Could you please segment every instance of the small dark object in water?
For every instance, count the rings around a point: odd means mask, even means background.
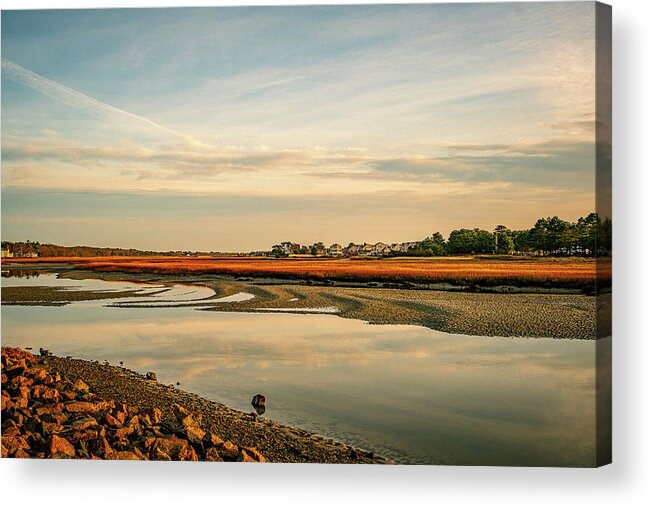
[[[119,362],[120,366],[123,366],[123,361],[121,361]]]
[[[66,357],[65,355],[66,359],[70,359],[73,357],[71,355],[67,355]]]
[[[147,380],[156,381],[157,381],[157,377],[155,372],[152,372],[150,371],[146,373],[146,376]]]
[[[253,398],[251,403],[258,415],[261,415],[265,413],[265,404],[266,400],[264,396],[260,394],[256,394]]]
[[[32,350],[32,347],[25,347],[26,350]]]
[[[180,384],[180,382],[177,381],[176,384],[178,387]]]
[[[50,356],[51,354],[52,353],[48,350],[43,348],[40,348],[39,351],[40,355],[45,357],[46,356]]]

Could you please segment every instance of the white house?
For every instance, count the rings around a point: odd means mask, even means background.
[[[334,256],[341,256],[342,254],[342,246],[339,244],[334,244],[330,246],[328,251],[329,255]]]

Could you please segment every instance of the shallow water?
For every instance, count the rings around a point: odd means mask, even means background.
[[[401,462],[420,463],[549,466],[591,466],[594,462],[594,341],[480,337],[447,334],[416,326],[373,325],[332,315],[268,313],[224,313],[179,307],[167,308],[107,307],[111,300],[74,303],[63,307],[2,306],[2,345],[46,347],[58,355],[110,361],[141,372],[154,370],[163,384],[180,381],[182,388],[248,412],[252,396],[259,392],[267,397],[266,417],[372,450]],[[129,288],[130,283],[89,280],[58,281],[52,283],[97,290]],[[47,285],[53,279],[40,277],[35,279],[3,278],[3,286],[20,284]],[[186,286],[179,286],[188,293],[184,300],[178,288],[175,301],[195,301],[208,292],[194,292]],[[153,292],[152,286],[137,286]]]

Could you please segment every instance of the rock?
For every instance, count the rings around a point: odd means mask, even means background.
[[[264,414],[266,410],[265,405],[265,401],[266,401],[264,396],[260,394],[256,394],[253,398],[251,403],[254,408],[257,415],[262,415]]]
[[[202,441],[203,437],[205,436],[206,432],[201,429],[200,427],[196,426],[187,426],[185,429],[185,433],[188,439],[192,442],[198,442]]]
[[[115,418],[121,423],[119,424],[124,424],[125,421],[127,416],[127,411],[125,410],[119,410],[115,412]]]
[[[141,459],[132,451],[124,450],[126,451],[116,451],[109,453],[105,457],[105,459],[110,460],[137,460]]]
[[[114,434],[115,438],[119,440],[120,441],[126,441],[128,436],[129,436],[134,433],[134,427],[125,426],[116,430]]]
[[[48,387],[42,384],[39,384],[32,387],[32,398],[41,399],[49,401],[57,402],[61,400],[61,396],[58,390],[52,387]]]
[[[64,403],[64,408],[67,412],[74,413],[94,412],[97,408],[95,404],[90,402],[82,401],[73,401]]]
[[[175,436],[174,436],[167,438],[157,438],[152,445],[152,450],[155,454],[157,450],[162,451],[169,456],[171,459],[181,461],[197,461],[198,459],[197,455],[193,447],[186,441]]]
[[[159,447],[155,447],[150,453],[150,459],[154,460],[165,461],[172,461],[171,457],[161,448]]]
[[[3,431],[2,440],[2,457],[8,457],[14,455],[18,450],[25,449],[29,449],[30,447],[25,437],[17,435],[15,436],[5,436]]]
[[[21,458],[25,459],[26,458],[30,458],[30,455],[22,449],[19,449],[14,453],[13,458]]]
[[[53,435],[50,440],[49,451],[50,455],[63,454],[72,457],[75,455],[75,450],[73,445],[66,439],[57,435]]]
[[[93,427],[98,425],[97,421],[91,417],[87,417],[82,419],[76,420],[71,423],[71,427],[75,430],[79,431],[84,430],[88,428]]]
[[[48,374],[46,370],[42,368],[33,368],[31,372],[32,376],[34,379],[43,380],[47,377]]]
[[[202,411],[192,412],[177,403],[171,407],[177,422],[163,419],[163,411],[157,407],[145,409],[123,403],[116,404],[114,400],[102,400],[92,393],[89,386],[79,377],[73,382],[51,369],[56,362],[39,360],[24,350],[2,348],[2,457],[67,459],[71,458],[131,460],[229,461],[260,462],[265,460],[264,456],[253,448],[245,448],[220,438],[213,429],[207,433],[202,426]],[[264,396],[258,395],[257,402],[264,404]],[[208,405],[200,402],[202,409]]]
[[[113,451],[108,441],[105,437],[100,437],[97,442],[96,446],[98,451],[100,455],[105,456],[112,453]]]
[[[256,449],[255,448],[245,447],[244,449],[248,455],[254,459],[255,461],[262,462],[266,462],[266,458]]]
[[[63,425],[56,422],[42,422],[42,429],[43,433],[50,434],[54,434],[63,431],[64,427]]]
[[[155,372],[152,372],[150,371],[146,373],[146,379],[152,381],[157,381],[157,376]]]
[[[238,463],[239,462],[256,462],[256,460],[252,457],[243,449],[241,449],[237,458]]]
[[[51,352],[48,350],[41,347],[40,349],[39,347],[39,352],[42,357],[46,357],[51,355]]]
[[[183,419],[186,416],[190,415],[190,412],[179,404],[174,403],[172,406],[172,409],[175,416],[179,421]]]
[[[211,447],[211,448],[207,450],[205,456],[205,460],[211,462],[222,462],[224,461],[219,454],[217,450],[213,447]]]
[[[162,418],[162,412],[160,408],[154,407],[149,412],[149,416],[153,424],[158,424],[161,422]]]
[[[72,386],[74,390],[82,392],[87,392],[89,391],[89,387],[83,380],[79,379],[76,379]]]
[[[217,446],[224,443],[224,440],[222,439],[218,436],[211,432],[204,434],[204,436],[203,441],[207,444],[214,446]]]
[[[117,428],[122,426],[122,424],[118,419],[114,417],[110,414],[106,414],[105,417],[105,421],[107,425],[113,428]]]
[[[225,459],[236,460],[239,455],[239,449],[236,445],[229,441],[225,441],[215,447],[221,456]]]

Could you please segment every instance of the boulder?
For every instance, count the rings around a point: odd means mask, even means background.
[[[251,403],[254,408],[257,415],[262,415],[264,414],[266,410],[265,405],[266,400],[264,396],[260,394],[256,394],[253,398]]]
[[[229,441],[225,441],[215,447],[219,453],[224,459],[235,460],[239,457],[239,449],[236,445]]]
[[[185,433],[188,439],[192,442],[198,442],[202,441],[203,437],[205,436],[206,432],[201,429],[200,427],[196,426],[186,426],[185,429]]]
[[[79,431],[87,429],[98,425],[97,421],[92,417],[88,417],[79,419],[72,422],[71,425],[72,429]]]
[[[83,380],[79,379],[76,379],[72,386],[74,390],[82,392],[87,392],[89,391],[89,387]]]
[[[160,408],[154,407],[149,411],[149,415],[150,419],[153,424],[158,424],[161,422],[162,418],[162,412]]]
[[[49,448],[49,452],[51,456],[60,453],[72,457],[75,455],[75,450],[73,445],[66,439],[57,435],[53,435],[51,438]]]
[[[260,406],[264,406],[266,402],[266,400],[264,396],[260,394],[256,394],[253,398],[251,403],[253,407]]]
[[[146,379],[149,380],[153,381],[157,381],[157,376],[155,372],[152,372],[150,371],[146,373]]]
[[[242,448],[239,452],[237,459],[238,462],[256,462],[256,460],[252,457],[243,449]]]
[[[245,447],[244,449],[248,455],[258,462],[266,462],[266,458],[257,449],[249,447]]]
[[[186,441],[175,436],[174,436],[167,438],[156,438],[151,447],[153,455],[160,451],[169,456],[171,459],[179,461],[197,461],[198,457],[193,447]]]
[[[105,417],[105,421],[108,426],[115,428],[121,427],[122,423],[116,418],[110,414],[106,414]]]
[[[1,439],[2,443],[2,457],[8,457],[14,455],[18,450],[25,449],[31,449],[25,437],[17,435],[15,436],[6,436],[3,434]]]
[[[205,456],[205,460],[211,462],[222,462],[224,461],[219,454],[217,450],[213,447],[211,447],[211,448],[207,450]]]
[[[67,412],[74,413],[94,412],[97,408],[95,404],[90,402],[84,401],[73,401],[71,402],[67,402],[64,404],[64,408]]]

